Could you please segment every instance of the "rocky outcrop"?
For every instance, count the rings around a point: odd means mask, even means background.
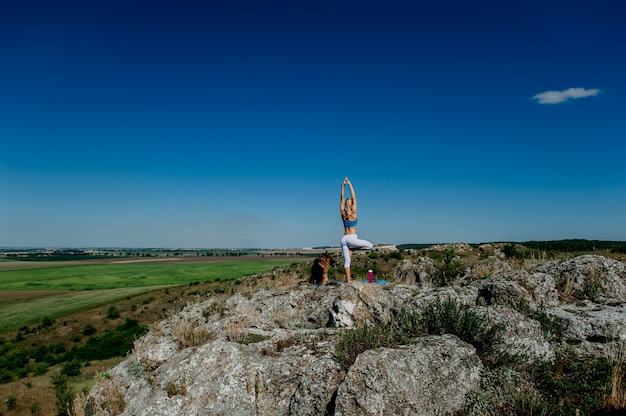
[[[437,263],[433,260],[427,257],[418,257],[416,261],[412,262],[407,259],[401,261],[394,271],[394,279],[396,282],[408,285],[414,285],[423,290],[427,290],[437,286],[436,282],[440,273]]]
[[[224,302],[209,298],[187,306],[183,311],[153,326],[147,335],[136,341],[133,353],[90,390],[83,407],[94,414],[109,414],[110,392],[115,391],[124,408],[122,415],[361,415],[431,415],[451,413],[464,408],[466,397],[480,388],[485,365],[475,347],[451,334],[423,336],[414,343],[369,349],[362,352],[349,367],[338,360],[337,350],[345,331],[366,326],[391,326],[398,311],[418,311],[438,300],[450,299],[464,305],[490,325],[501,325],[505,335],[494,348],[530,362],[552,360],[559,345],[582,346],[587,353],[600,353],[613,343],[626,341],[625,273],[623,263],[597,256],[582,256],[571,260],[544,264],[530,271],[497,265],[495,273],[473,279],[466,277],[462,285],[438,288],[427,278],[431,265],[422,258],[402,264],[399,282],[383,285],[358,282],[333,286],[294,286],[288,290],[259,290],[254,293],[236,294]],[[595,296],[603,296],[612,301],[599,303],[591,299],[577,299],[563,295],[562,287],[582,288],[590,279],[599,282]],[[560,329],[558,335],[543,326],[546,319]]]

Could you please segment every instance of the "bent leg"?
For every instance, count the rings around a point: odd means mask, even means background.
[[[371,250],[373,249],[373,245],[372,243],[368,241],[363,239],[359,239],[356,234],[355,234],[347,236],[349,237],[346,242],[349,249],[352,250]]]

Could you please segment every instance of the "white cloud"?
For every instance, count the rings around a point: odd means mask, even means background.
[[[593,89],[577,88],[571,88],[561,91],[547,91],[539,93],[532,97],[532,98],[537,100],[539,104],[556,104],[571,100],[572,99],[577,99],[591,96],[595,96],[599,94],[600,90],[595,88]]]

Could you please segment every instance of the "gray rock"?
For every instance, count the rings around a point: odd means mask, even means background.
[[[401,348],[384,348],[368,351],[360,355],[349,371],[344,382],[339,387],[336,402],[336,416],[367,415],[433,415],[456,411],[463,406],[466,394],[478,386],[483,365],[472,346],[451,335],[425,337],[417,344]]]
[[[555,284],[555,280],[551,275],[544,273],[537,272],[529,275],[525,275],[522,279],[522,285],[528,289],[532,295],[534,303],[540,307],[557,306],[559,302],[559,296]]]
[[[502,305],[519,310],[532,301],[532,297],[527,290],[514,281],[506,280],[499,276],[497,277],[492,277],[474,282],[472,285],[478,289],[478,295],[477,304],[482,305]]]
[[[547,316],[559,323],[561,328],[560,337],[567,344],[582,346],[586,349],[600,355],[608,347],[612,348],[616,344],[626,342],[626,305],[622,304],[617,306],[600,305],[589,301],[585,301],[577,304],[568,304],[561,307],[551,307],[544,310]]]
[[[529,363],[539,360],[546,361],[550,361],[554,356],[554,348],[545,338],[542,332],[540,323],[523,315],[516,311],[502,306],[488,307],[481,307],[479,306],[472,309],[477,314],[486,318],[492,325],[496,324],[500,324],[504,326],[505,332],[502,345],[496,346],[499,350],[507,352]]]
[[[419,257],[413,262],[406,259],[401,261],[396,267],[394,271],[394,281],[404,284],[417,286],[419,289],[428,290],[437,286],[436,282],[440,272],[436,262],[428,257]]]
[[[596,255],[584,255],[563,261],[552,261],[538,267],[538,271],[554,276],[557,287],[568,295],[573,290],[583,293],[589,289],[588,285],[596,282],[601,286],[602,294],[623,302],[626,301],[626,266],[621,262]]]

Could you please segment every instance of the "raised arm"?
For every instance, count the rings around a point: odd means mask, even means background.
[[[349,187],[352,200],[352,211],[356,213],[357,207],[357,200],[355,191],[352,184],[349,179],[348,180],[346,177],[345,182]]]
[[[344,209],[345,199],[344,186],[346,183],[347,178],[344,178],[344,181],[342,182],[340,196],[340,213],[342,214],[342,218],[344,215]]]

